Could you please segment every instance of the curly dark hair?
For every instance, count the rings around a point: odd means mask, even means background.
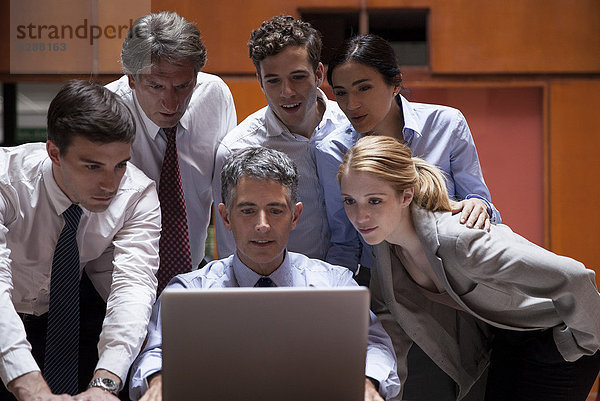
[[[316,71],[320,61],[322,44],[320,33],[308,23],[303,21],[294,19],[292,16],[276,16],[268,20],[263,22],[260,27],[252,32],[248,43],[249,55],[257,70],[260,75],[260,61],[264,60],[266,57],[275,55],[279,53],[288,46],[305,46],[314,71]]]

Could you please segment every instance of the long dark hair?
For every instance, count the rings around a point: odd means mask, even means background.
[[[375,68],[382,76],[384,80],[388,85],[393,86],[399,85],[402,81],[401,76],[401,72],[398,66],[395,52],[389,43],[379,36],[372,34],[367,34],[354,37],[346,41],[342,47],[334,55],[332,61],[328,64],[327,79],[330,85],[333,86],[332,79],[332,74],[336,67],[349,61],[353,61]]]

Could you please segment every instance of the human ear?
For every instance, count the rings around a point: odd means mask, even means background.
[[[128,81],[129,87],[133,90],[135,90],[135,81],[132,75],[128,74],[127,77],[128,77]]]
[[[231,231],[231,227],[228,210],[224,203],[220,203],[218,206],[218,211],[223,221],[225,228],[229,231]]]
[[[322,63],[320,61],[315,72],[316,80],[317,87],[321,86],[322,83],[324,79],[324,67]]]
[[[299,202],[294,205],[293,211],[292,222],[292,229],[294,229],[295,228],[298,221],[303,210],[303,206],[302,202]]]
[[[414,187],[409,187],[411,188],[404,189],[402,195],[401,202],[403,207],[406,207],[410,205],[414,196]]]
[[[58,167],[60,167],[61,163],[60,158],[60,150],[56,144],[51,140],[47,140],[46,145],[47,152],[52,162],[52,163]]]

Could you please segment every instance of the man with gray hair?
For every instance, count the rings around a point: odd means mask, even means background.
[[[132,146],[131,161],[158,185],[162,216],[162,233],[160,246],[159,293],[176,272],[189,271],[203,263],[212,196],[211,185],[215,152],[222,138],[236,123],[235,107],[229,88],[219,77],[201,72],[206,60],[206,50],[201,40],[198,28],[174,12],[149,13],[133,23],[123,44],[121,59],[125,75],[106,87],[121,96],[133,112],[137,127],[137,134]]]
[[[295,164],[284,154],[275,150],[259,147],[250,147],[233,153],[226,159],[221,174],[223,203],[218,204],[218,210],[226,228],[233,233],[236,246],[235,253],[227,258],[211,262],[202,269],[177,276],[167,288],[209,288],[273,286],[286,287],[321,287],[356,286],[350,270],[286,250],[289,234],[295,227],[302,212],[302,202],[297,202],[298,176]],[[371,313],[365,372],[365,400],[379,400],[392,398],[399,392],[400,384],[395,370],[396,364],[391,341],[374,315]],[[154,306],[148,329],[148,342],[132,368],[130,397],[145,401],[162,399],[162,352],[161,299]]]

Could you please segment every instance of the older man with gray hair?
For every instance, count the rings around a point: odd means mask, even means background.
[[[227,258],[211,262],[202,269],[189,273],[178,275],[167,288],[210,288],[272,286],[287,287],[321,287],[356,286],[350,270],[286,250],[289,234],[295,227],[302,212],[302,203],[297,201],[298,175],[296,167],[289,157],[278,151],[260,147],[252,147],[234,152],[226,159],[221,174],[223,203],[218,204],[218,210],[227,230],[232,231],[236,246],[235,253]],[[365,400],[375,400],[390,399],[398,393],[400,388],[391,341],[374,315],[371,313],[365,372]],[[141,397],[145,401],[162,399],[162,334],[160,313],[161,299],[154,306],[148,330],[148,343],[133,365],[130,396],[134,399]]]
[[[159,293],[175,273],[186,271],[203,264],[212,197],[211,185],[215,153],[218,145],[227,132],[237,124],[233,98],[227,85],[217,76],[200,72],[206,61],[206,50],[201,40],[198,28],[174,12],[161,12],[146,15],[136,20],[124,41],[121,56],[122,66],[126,75],[106,87],[121,96],[133,112],[137,127],[137,134],[131,150],[131,161],[158,185],[163,227],[160,246]]]

